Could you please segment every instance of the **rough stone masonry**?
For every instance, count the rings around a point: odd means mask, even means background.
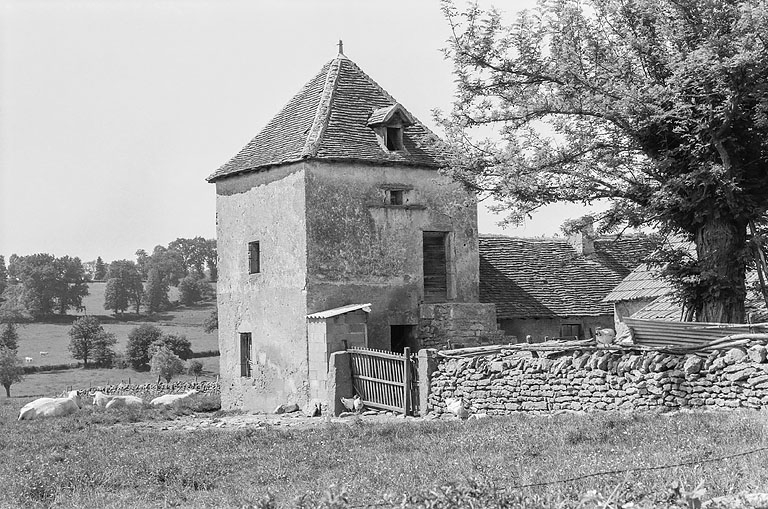
[[[568,410],[580,411],[603,410],[637,410],[695,408],[760,408],[768,405],[768,368],[765,345],[755,345],[749,348],[731,348],[710,353],[678,354],[637,350],[609,351],[594,348],[563,351],[549,354],[503,350],[497,354],[464,358],[438,358],[437,370],[431,374],[429,408],[438,414],[446,412],[446,398],[461,398],[469,412],[496,415],[518,412]]]

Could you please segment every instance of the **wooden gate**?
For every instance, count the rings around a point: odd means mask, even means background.
[[[419,408],[418,372],[418,361],[415,354],[411,355],[410,348],[406,347],[403,354],[394,352],[361,348],[349,348],[352,366],[352,378],[354,389],[363,401],[364,405],[371,408],[391,410],[409,415],[417,415]]]

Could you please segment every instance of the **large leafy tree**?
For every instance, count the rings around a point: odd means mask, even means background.
[[[26,256],[11,255],[9,270],[9,283],[20,284],[20,288],[16,293],[20,304],[34,317],[49,315],[56,311],[64,315],[69,308],[81,308],[83,299],[88,293],[88,287],[84,268],[80,259],[67,256],[57,258],[49,254],[42,253]]]
[[[216,241],[213,239],[205,239],[202,237],[196,237],[191,239],[183,238],[179,238],[168,244],[168,249],[176,251],[182,255],[185,267],[185,274],[192,273],[201,279],[204,275],[204,270],[207,265],[211,274],[211,279],[214,280],[216,276]]]
[[[114,358],[114,352],[112,347],[116,343],[116,339],[114,335],[105,331],[97,318],[92,316],[84,316],[74,321],[72,326],[69,332],[70,338],[69,350],[73,358],[84,361],[84,367],[88,367],[89,360],[93,360],[99,363]]]
[[[76,257],[63,256],[54,261],[58,276],[55,292],[56,305],[58,309],[59,314],[65,314],[69,308],[82,309],[82,299],[89,294],[89,291],[86,273],[80,258]]]
[[[112,262],[109,267],[107,275],[107,285],[105,289],[105,301],[104,308],[111,309],[118,313],[124,312],[130,304],[134,305],[136,314],[139,314],[141,305],[143,298],[143,285],[140,273],[138,268],[134,262],[127,260],[118,260]]]
[[[8,283],[8,274],[7,270],[4,256],[0,255],[0,295],[2,294],[6,287]]]
[[[744,318],[745,269],[749,263],[750,225],[764,223],[768,201],[768,15],[765,4],[758,0],[553,0],[541,2],[536,10],[522,13],[509,25],[500,12],[472,7],[462,13],[449,2],[443,8],[454,35],[446,51],[454,63],[459,91],[452,112],[443,120],[450,148],[448,171],[478,192],[490,194],[510,213],[508,219],[516,222],[543,205],[562,201],[587,203],[606,198],[612,206],[602,219],[605,231],[624,226],[654,225],[664,234],[677,235],[695,244],[696,256],[670,270],[700,321],[742,322]]]
[[[103,281],[106,277],[107,268],[106,265],[100,256],[98,256],[95,263],[93,279],[97,281]]]

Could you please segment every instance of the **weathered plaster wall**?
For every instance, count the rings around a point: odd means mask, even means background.
[[[539,342],[544,341],[545,337],[556,338],[560,336],[560,326],[563,324],[580,324],[584,337],[592,337],[590,330],[594,333],[597,328],[614,328],[614,320],[612,315],[602,315],[593,317],[538,318],[518,319],[503,319],[499,320],[499,326],[507,335],[516,336],[518,342],[525,342],[527,334],[533,337],[531,342]]]
[[[715,351],[710,354],[672,354],[642,351],[577,350],[553,353],[539,352],[539,358],[509,351],[490,356],[447,360],[443,359],[431,374],[429,409],[439,414],[445,412],[447,398],[461,399],[470,413],[505,414],[530,411],[580,410],[639,410],[707,407],[716,408],[761,408],[768,405],[768,369],[765,346],[756,345],[749,348],[732,348]]]
[[[329,365],[329,360],[332,353],[343,351],[348,347],[367,347],[367,313],[361,309],[351,312],[324,319],[309,319],[307,326],[309,346],[309,373],[310,397],[320,399],[326,396],[326,382]]]
[[[217,238],[219,278],[218,282],[219,336],[222,408],[262,411],[271,411],[281,403],[306,401],[309,397],[306,330],[306,272],[305,173],[301,163],[224,179],[217,182]],[[251,332],[253,368],[251,379],[240,377],[239,332]],[[248,245],[249,241],[260,241],[261,273],[248,274]]]
[[[312,162],[307,164],[307,178],[308,308],[310,313],[353,303],[372,303],[368,324],[369,347],[390,349],[389,325],[418,325],[418,306],[423,297],[422,231],[449,231],[449,265],[456,267],[452,277],[453,300],[461,302],[478,302],[478,259],[476,201],[468,192],[434,170],[397,166],[389,167],[335,163]],[[406,204],[399,206],[385,205],[385,190],[387,186],[402,186],[408,190]]]

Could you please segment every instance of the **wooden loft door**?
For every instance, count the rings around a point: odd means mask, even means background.
[[[447,275],[446,232],[424,232],[423,234],[423,263],[424,285],[424,301],[428,303],[447,302],[447,284],[448,280]]]

